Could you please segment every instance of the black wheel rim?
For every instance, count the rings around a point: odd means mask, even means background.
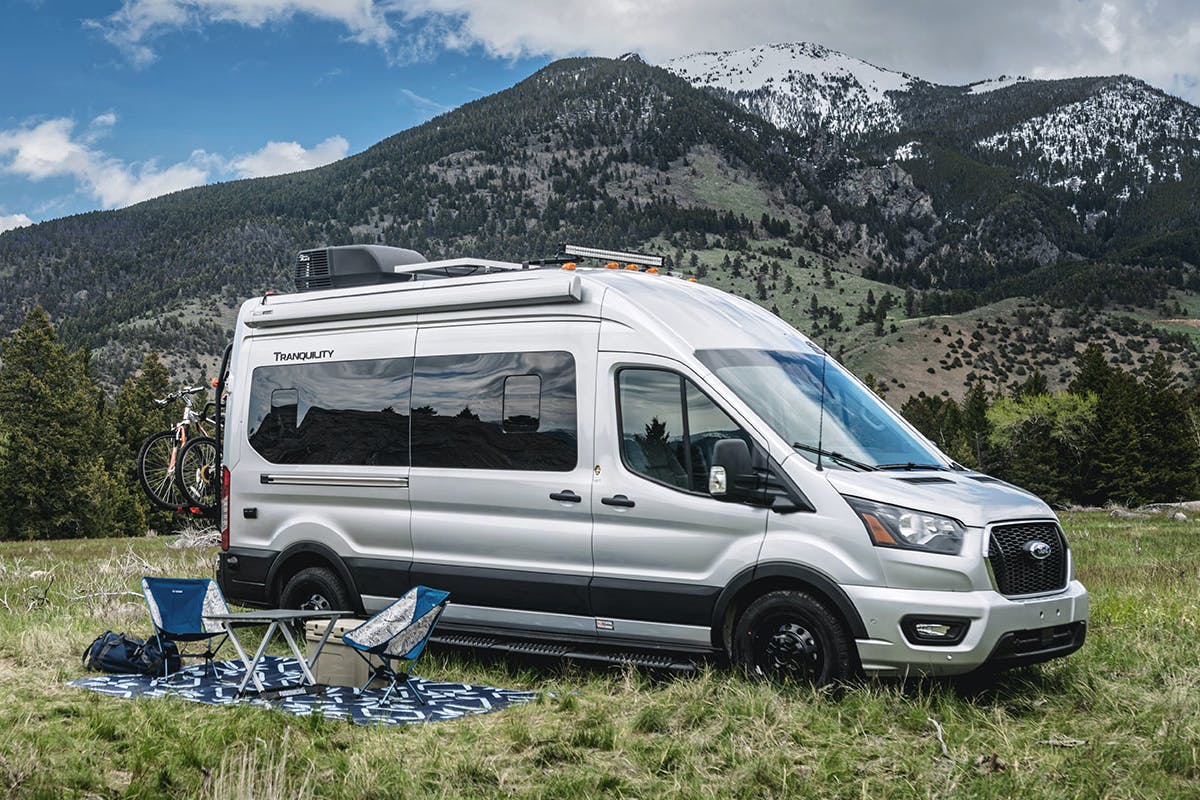
[[[793,615],[787,614],[774,614],[763,620],[754,632],[754,646],[755,666],[760,673],[768,677],[801,682],[819,683],[825,671],[826,659],[825,648],[810,622]]]
[[[321,611],[326,611],[332,608],[329,601],[323,594],[318,591],[314,591],[309,593],[308,599],[302,601],[299,605],[300,610]]]

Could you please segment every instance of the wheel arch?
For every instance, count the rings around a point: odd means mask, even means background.
[[[285,582],[301,570],[310,567],[323,567],[331,569],[343,583],[347,591],[355,612],[361,614],[363,610],[362,600],[350,571],[342,559],[332,548],[318,542],[304,541],[289,545],[273,562],[267,576],[268,602],[278,607]]]
[[[721,592],[714,607],[712,622],[712,644],[727,653],[730,649],[733,626],[738,616],[752,601],[776,589],[797,589],[808,592],[829,605],[830,609],[842,619],[854,639],[869,638],[861,616],[849,597],[834,580],[820,571],[804,565],[787,562],[764,562],[748,568],[737,574]]]

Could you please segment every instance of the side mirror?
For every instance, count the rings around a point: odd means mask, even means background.
[[[723,439],[715,443],[713,451],[713,463],[710,468],[708,491],[714,498],[729,502],[742,502],[751,495],[747,483],[752,486],[755,481],[749,448],[743,439]]]

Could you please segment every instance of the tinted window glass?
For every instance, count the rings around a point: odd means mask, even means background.
[[[577,463],[576,386],[574,356],[565,352],[533,352],[421,357],[415,361],[412,402],[412,449],[414,466],[460,468],[571,471]]]
[[[741,438],[751,444],[750,438],[722,411],[693,384],[677,374],[660,370],[625,369],[618,375],[623,461],[630,470],[656,481],[685,490],[707,492],[709,466],[715,442],[723,438]]]
[[[409,421],[408,412],[412,359],[401,358],[266,366],[253,371],[247,432],[251,446],[270,462],[284,464],[327,464],[401,466],[408,465]]]
[[[686,388],[689,441],[689,452],[691,459],[691,490],[707,492],[709,470],[715,443],[722,439],[741,438],[753,452],[754,446],[750,437],[724,412],[691,382],[685,380]]]

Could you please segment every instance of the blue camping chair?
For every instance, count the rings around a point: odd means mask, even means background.
[[[389,680],[389,685],[379,704],[387,704],[397,686],[404,683],[421,705],[426,705],[426,700],[411,681],[410,672],[423,650],[447,604],[450,593],[417,585],[391,604],[357,627],[343,634],[342,640],[372,667],[372,672],[360,693],[377,677]],[[376,656],[382,663],[374,664],[369,656]],[[403,662],[403,670],[397,670],[393,664]]]
[[[166,641],[181,643],[204,641],[207,647],[203,653],[180,653],[181,658],[203,658],[207,669],[216,674],[213,661],[217,651],[228,636],[224,622],[206,619],[208,614],[229,614],[229,608],[216,582],[210,579],[155,578],[144,577],[142,581],[143,592],[149,609],[156,636],[161,644]],[[164,659],[164,678],[167,677],[167,659]],[[213,647],[213,639],[219,636],[223,638]]]

